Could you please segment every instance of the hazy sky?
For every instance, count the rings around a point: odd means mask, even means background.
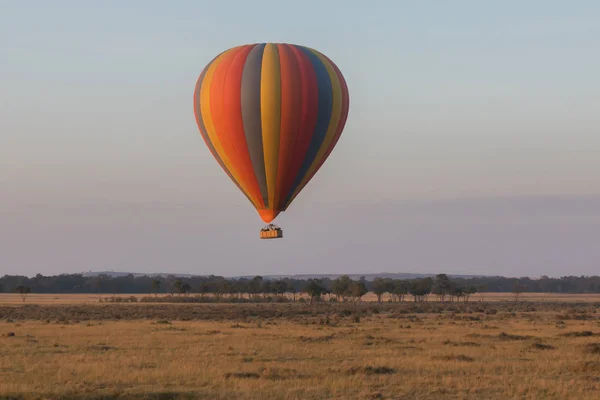
[[[370,6],[366,1],[172,1],[0,1],[0,274],[47,274],[93,270],[164,271],[201,274],[415,272],[478,273],[532,275],[600,274],[600,1],[373,1]],[[260,241],[257,234],[263,222],[211,156],[196,128],[192,100],[194,85],[203,67],[219,52],[237,45],[264,41],[296,43],[313,47],[329,56],[341,69],[349,85],[351,104],[346,131],[325,166],[277,222],[284,228],[285,240]]]

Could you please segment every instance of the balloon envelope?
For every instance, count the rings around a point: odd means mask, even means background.
[[[213,59],[202,72],[197,82],[194,94],[194,110],[199,130],[212,154],[227,174],[258,211],[263,221],[270,223],[281,211],[285,211],[298,194],[321,167],[337,143],[346,122],[349,106],[349,94],[345,80],[337,66],[327,57],[314,49],[290,44],[261,43],[239,46],[226,50]]]

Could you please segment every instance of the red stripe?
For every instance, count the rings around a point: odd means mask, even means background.
[[[301,111],[301,89],[302,91],[300,69],[293,51],[289,45],[283,44],[277,44],[280,61],[281,91],[281,116],[280,141],[276,188],[276,203],[273,208],[280,211],[286,198],[285,185],[287,181],[291,164],[294,145],[300,133]]]
[[[246,59],[253,45],[248,45],[232,51],[231,55],[227,54],[225,58],[216,69],[212,80],[210,97],[211,105],[211,113],[216,132],[227,156],[241,179],[240,184],[252,198],[256,199],[260,206],[264,207],[264,203],[250,157],[244,131],[241,109],[241,88],[242,74]]]
[[[342,102],[341,113],[336,130],[335,135],[333,139],[320,162],[309,177],[300,188],[297,192],[297,195],[315,175],[327,159],[335,147],[340,138],[346,122],[349,110],[349,91],[343,75],[339,69],[327,56],[323,55],[325,58],[331,65],[334,69],[339,80],[342,91]],[[285,205],[281,205],[287,208]]]
[[[318,84],[316,74],[308,57],[299,49],[294,46],[289,46],[294,56],[300,75],[300,114],[298,134],[295,140],[289,155],[290,159],[288,168],[286,168],[283,184],[284,202],[304,160],[314,133],[317,119],[318,105]]]

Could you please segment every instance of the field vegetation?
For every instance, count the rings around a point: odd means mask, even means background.
[[[257,298],[287,293],[292,294],[314,292],[320,287],[320,294],[331,294],[338,298],[356,297],[361,293],[372,292],[376,294],[387,293],[397,298],[435,294],[442,297],[467,297],[478,292],[495,293],[554,293],[577,294],[600,294],[600,276],[566,276],[559,278],[550,278],[544,275],[540,279],[495,277],[476,277],[470,278],[450,277],[445,274],[421,278],[407,279],[396,279],[382,274],[371,280],[361,277],[354,279],[348,276],[341,276],[336,278],[304,279],[293,277],[274,279],[265,278],[261,276],[236,278],[228,278],[213,275],[207,276],[180,277],[172,275],[166,276],[135,276],[131,274],[120,276],[68,274],[53,276],[46,276],[39,274],[34,277],[6,275],[0,278],[0,293],[18,293],[26,299],[30,293],[91,294],[172,294],[191,294],[210,295],[216,297],[239,297],[245,294]]]
[[[373,301],[306,301],[237,303],[101,302],[93,295],[79,302],[55,296],[54,302],[35,304],[35,294],[23,304],[18,294],[12,295],[16,301],[0,305],[0,398],[41,399],[347,399],[597,399],[600,392],[600,302],[533,301],[524,296],[516,301],[512,292],[502,301],[439,301],[439,296],[431,295],[423,301],[397,301],[385,294],[380,304],[376,294],[370,293],[363,297]]]

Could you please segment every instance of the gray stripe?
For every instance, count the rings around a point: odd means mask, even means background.
[[[242,120],[248,149],[255,175],[257,179],[266,208],[269,208],[268,199],[268,193],[263,150],[261,119],[261,80],[262,60],[265,44],[258,44],[249,53],[245,62],[242,77],[241,90]]]

